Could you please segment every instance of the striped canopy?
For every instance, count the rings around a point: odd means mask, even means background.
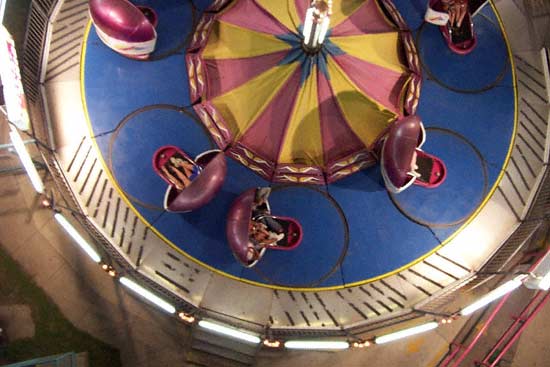
[[[303,51],[301,31],[309,0],[217,0],[199,22],[186,57],[189,76],[191,97],[196,111],[220,148],[236,159],[268,180],[282,182],[324,184],[337,180],[372,164],[374,160],[370,151],[392,122],[405,114],[413,114],[417,107],[421,80],[417,54],[411,35],[399,13],[389,0],[334,0],[329,31],[321,49],[313,54]]]

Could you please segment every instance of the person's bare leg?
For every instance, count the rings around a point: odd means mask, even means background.
[[[187,187],[191,182],[186,174],[182,173],[179,169],[175,168],[174,169],[175,173],[180,181],[183,183],[184,187]]]
[[[184,162],[181,166],[184,171],[185,175],[189,178],[192,176],[195,165],[192,165],[194,164],[188,162]]]
[[[192,173],[192,166],[191,168],[184,166],[180,167],[184,170],[184,174],[188,177],[191,177]]]
[[[178,179],[171,174],[165,166],[161,166],[161,170],[164,174],[167,179],[179,190],[182,190],[184,187]]]
[[[449,14],[449,24],[453,27],[460,27],[468,11],[468,5],[467,0],[442,0],[443,6],[443,10]]]
[[[182,159],[173,159],[175,160],[171,160],[171,162],[175,169],[180,172],[183,170],[183,174],[187,177],[180,176],[180,178],[184,183],[186,186],[191,182],[189,178],[192,175],[194,166],[193,164],[189,162]]]
[[[181,165],[182,167],[187,169],[192,170],[194,166],[192,163],[184,161],[184,162],[181,163]]]
[[[461,0],[457,2],[456,19],[457,27],[460,27],[468,11],[468,5],[467,1],[465,1]]]

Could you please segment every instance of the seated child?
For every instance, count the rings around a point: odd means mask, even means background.
[[[468,0],[442,0],[442,4],[443,10],[449,14],[449,23],[451,27],[456,28],[460,28],[463,21],[468,11]]]
[[[284,238],[284,233],[276,233],[269,230],[267,226],[263,223],[255,220],[251,220],[249,226],[249,238],[252,243],[259,248],[270,246],[274,244]]]
[[[277,234],[283,234],[284,230],[283,226],[275,219],[271,215],[268,207],[267,200],[271,192],[271,188],[267,187],[263,187],[256,190],[255,198],[252,207],[252,219],[259,223],[262,223],[266,226],[268,230]]]
[[[174,185],[176,189],[181,190],[185,188],[197,177],[201,170],[200,167],[184,157],[177,154],[174,154],[161,168],[161,170],[167,179]],[[164,158],[162,154],[160,158]]]
[[[265,224],[258,222],[252,219],[249,223],[249,228],[248,232],[249,238],[248,244],[247,257],[248,261],[252,261],[256,260],[260,256],[260,252],[265,248],[274,245],[278,241],[283,238],[285,238],[283,234],[278,235],[272,232],[268,231],[267,227]]]

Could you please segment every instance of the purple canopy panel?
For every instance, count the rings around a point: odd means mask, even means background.
[[[148,55],[154,51],[157,37],[155,26],[157,17],[155,12],[151,8],[145,7],[140,8],[134,5],[127,0],[90,0],[89,3],[90,14],[97,31],[99,38],[109,47],[115,51],[131,58],[143,59],[148,57]]]
[[[251,267],[255,265],[259,259],[251,259],[248,257],[251,245],[249,241],[249,223],[251,219],[252,211],[252,207],[255,197],[256,189],[252,188],[242,193],[233,203],[228,213],[226,225],[226,236],[230,247],[237,260],[247,267]],[[263,255],[263,250],[260,255]]]
[[[422,130],[420,118],[416,115],[412,115],[396,121],[391,127],[383,144],[381,156],[381,172],[387,188],[390,192],[398,193],[410,186],[416,178],[412,173],[412,162],[415,151],[418,144],[421,139]]]
[[[180,191],[170,185],[167,190],[164,203],[166,210],[173,212],[186,212],[198,209],[210,202],[221,188],[225,179],[227,168],[224,154],[220,151],[212,158],[197,177],[184,190]]]

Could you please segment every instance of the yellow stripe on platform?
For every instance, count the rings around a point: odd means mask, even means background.
[[[228,23],[219,21],[214,24],[207,44],[202,54],[203,58],[208,59],[222,59],[245,58],[259,56],[285,50],[290,50],[291,46],[287,43],[278,39],[272,35],[247,29]]]
[[[270,103],[279,90],[287,81],[300,64],[293,63],[274,67],[252,79],[244,84],[228,92],[213,99],[212,103],[222,115],[230,130],[235,137],[234,140],[238,140]]]
[[[302,163],[321,166],[324,164],[319,112],[318,104],[317,75],[317,67],[314,66],[308,78],[302,86],[298,94],[294,109],[288,123],[286,132],[284,137],[282,149],[279,156],[279,162],[284,163]]]
[[[345,119],[350,127],[358,137],[366,146],[370,146],[379,136],[388,125],[394,121],[397,115],[367,96],[350,80],[336,62],[329,58],[327,64],[332,88]]]
[[[397,32],[386,32],[388,33],[369,34],[340,37],[330,37],[332,42],[346,53],[359,59],[385,68],[400,73],[404,73],[407,69],[403,64],[399,57],[400,41],[399,36]]]

